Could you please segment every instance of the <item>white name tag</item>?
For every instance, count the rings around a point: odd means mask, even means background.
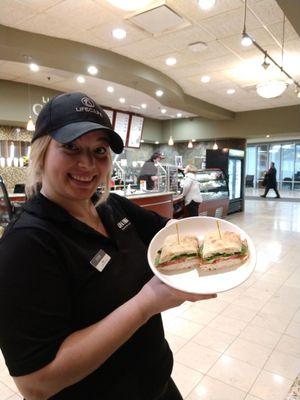
[[[99,272],[102,272],[107,264],[108,264],[111,258],[105,251],[101,249],[93,258],[90,262],[90,264],[96,268]]]

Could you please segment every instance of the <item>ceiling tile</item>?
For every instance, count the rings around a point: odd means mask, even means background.
[[[171,33],[159,35],[159,41],[164,44],[174,47],[177,50],[183,50],[187,48],[188,44],[200,41],[206,42],[214,40],[214,36],[210,34],[197,25],[189,27],[181,29]]]
[[[80,30],[89,29],[97,25],[104,23],[112,18],[113,18],[113,14],[91,0],[64,0],[47,10],[47,15],[52,18],[56,18],[60,20],[63,16],[64,20],[66,15],[68,16],[68,23],[73,26]]]
[[[260,18],[267,25],[282,21],[283,21],[283,12],[277,3],[273,0],[264,0],[254,4],[250,7],[254,14]]]
[[[123,47],[143,39],[149,38],[151,34],[148,34],[140,29],[133,26],[129,23],[122,21],[114,20],[107,23],[100,25],[96,26],[89,30],[89,34],[99,40],[100,48],[102,39],[109,48],[113,49],[121,46]],[[126,38],[122,40],[115,39],[112,34],[113,29],[120,28],[125,30],[127,34]]]
[[[0,24],[8,26],[15,26],[19,23],[35,15],[37,13],[33,9],[21,3],[16,0],[1,0]]]
[[[216,15],[216,16],[206,19],[201,22],[201,27],[204,28],[218,39],[225,38],[234,34],[239,34],[242,32],[243,26],[244,12],[242,7],[225,13]],[[251,14],[247,15],[247,28],[252,29],[259,28],[260,24],[256,18]]]
[[[62,2],[62,0],[20,0],[16,0],[23,5],[28,7],[37,12],[43,11],[49,8],[58,3]],[[2,5],[2,0],[1,1],[1,7]]]
[[[148,38],[131,44],[117,47],[113,50],[119,53],[123,54],[129,57],[146,60],[153,57],[158,57],[162,55],[171,53],[173,50],[173,48],[167,45],[160,43],[159,39]]]

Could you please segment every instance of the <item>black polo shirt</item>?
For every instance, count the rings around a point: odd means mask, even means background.
[[[12,376],[21,376],[36,371],[52,361],[64,339],[73,332],[86,327],[102,319],[122,304],[134,296],[152,276],[146,257],[147,247],[154,234],[165,225],[167,220],[155,213],[144,210],[125,198],[111,194],[106,203],[98,207],[99,214],[110,237],[107,238],[72,216],[65,210],[40,194],[24,205],[24,210],[6,231],[0,242],[0,344],[9,370]],[[165,339],[160,315],[156,315],[145,324],[99,368],[80,382],[65,389],[50,399],[55,400],[148,400],[155,398],[160,392],[170,376],[172,368],[172,354]],[[101,250],[111,257],[102,272],[90,263],[97,264],[102,255]]]

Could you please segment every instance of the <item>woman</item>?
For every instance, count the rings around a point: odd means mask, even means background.
[[[185,177],[182,183],[183,190],[183,194],[185,201],[185,205],[188,212],[188,216],[198,216],[198,211],[199,205],[202,201],[202,196],[200,192],[200,187],[199,183],[196,179],[196,175],[197,169],[194,165],[187,165],[184,171]]]
[[[169,288],[152,275],[147,265],[146,250],[152,236],[167,223],[166,219],[142,209],[124,198],[109,193],[110,172],[112,167],[110,149],[117,153],[123,151],[123,141],[113,130],[106,114],[92,99],[81,93],[59,95],[45,105],[38,118],[33,139],[28,183],[26,187],[29,199],[22,212],[8,228],[0,242],[0,345],[11,375],[26,400],[113,400],[182,399],[170,376],[172,368],[172,355],[164,336],[160,312],[180,304],[186,300],[195,301],[215,296],[190,295]],[[95,204],[95,194],[99,185],[103,186],[102,194]]]
[[[139,181],[140,182],[144,180],[146,183],[146,189],[149,190],[157,189],[158,173],[157,166],[156,166],[158,162],[159,162],[163,159],[163,155],[159,152],[155,152],[151,155],[150,159],[145,162],[140,172]]]

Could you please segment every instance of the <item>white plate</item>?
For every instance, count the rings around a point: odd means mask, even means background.
[[[251,274],[254,270],[256,262],[256,252],[255,247],[250,237],[241,229],[237,226],[225,220],[211,217],[203,217],[199,216],[182,219],[165,227],[156,234],[149,245],[148,252],[148,261],[151,268],[155,275],[165,283],[174,288],[190,293],[207,294],[227,291],[236,287],[243,283]],[[248,244],[249,253],[249,257],[246,262],[239,267],[233,270],[215,271],[205,271],[199,272],[199,270],[195,269],[180,273],[162,273],[156,268],[154,263],[157,252],[162,246],[165,239],[168,235],[176,234],[176,223],[178,226],[179,234],[191,234],[196,235],[201,241],[206,233],[218,230],[216,221],[219,221],[221,231],[231,231],[240,234],[242,240],[246,239]]]

